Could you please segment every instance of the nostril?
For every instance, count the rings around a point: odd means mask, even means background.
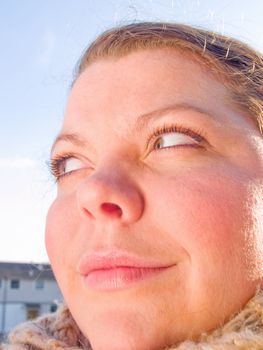
[[[104,203],[101,205],[101,209],[106,212],[108,213],[116,216],[119,217],[122,215],[122,210],[118,205],[111,203]]]

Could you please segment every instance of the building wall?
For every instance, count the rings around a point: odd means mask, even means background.
[[[1,332],[7,332],[20,323],[24,322],[26,319],[26,309],[24,304],[20,304],[18,303],[16,304],[7,304],[5,307],[5,317],[4,321],[2,317],[1,318]],[[3,304],[0,304],[0,310],[1,316],[3,312]]]
[[[7,280],[2,280],[0,291],[0,302],[3,302],[4,298],[4,290],[6,287],[6,296],[5,298],[6,302],[33,302],[31,303],[38,302],[36,303],[43,302],[41,303],[49,302],[52,300],[61,300],[61,294],[58,287],[56,282],[53,280],[44,280],[43,289],[38,289],[37,286],[39,282],[38,280],[33,281],[29,280],[20,280],[20,284],[18,289],[11,289],[11,280],[9,279]]]
[[[10,331],[15,326],[25,321],[30,317],[40,315],[51,312],[51,307],[58,303],[62,302],[62,296],[55,280],[43,280],[43,283],[38,280],[20,280],[18,289],[11,288],[11,279],[2,280],[0,288],[0,333],[4,333]]]

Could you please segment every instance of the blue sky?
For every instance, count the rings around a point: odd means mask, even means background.
[[[102,31],[117,24],[138,20],[155,20],[174,21],[201,26],[235,36],[251,44],[259,50],[263,52],[263,26],[262,22],[263,0],[112,0],[9,0],[0,2],[0,42],[1,46],[0,67],[1,84],[0,89],[0,209],[0,261],[31,261],[35,262],[47,260],[44,247],[44,228],[46,211],[55,195],[55,186],[48,173],[45,162],[48,158],[50,146],[59,129],[62,118],[74,66],[81,53],[91,40]]]

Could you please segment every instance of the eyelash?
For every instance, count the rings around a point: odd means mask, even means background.
[[[202,130],[196,130],[192,128],[190,129],[186,127],[178,125],[170,125],[164,124],[164,125],[160,127],[154,128],[150,131],[147,138],[147,142],[146,144],[148,149],[153,138],[156,140],[157,137],[162,135],[167,134],[174,132],[184,134],[191,137],[199,143],[203,142],[205,140],[204,133]],[[167,149],[170,149],[179,146],[175,146],[174,147],[170,147]],[[191,147],[193,146],[188,145]],[[164,150],[167,148],[162,149]],[[160,150],[162,150],[161,149],[157,149]]]
[[[187,135],[191,137],[199,143],[205,140],[204,134],[202,130],[194,130],[192,127],[191,129],[178,125],[169,125],[165,124],[160,127],[154,128],[150,131],[146,139],[146,145],[147,149],[148,149],[153,138],[154,138],[156,142],[156,137],[166,134],[174,132],[181,133]],[[70,174],[71,172],[66,173],[61,175],[60,168],[62,164],[68,159],[76,155],[72,153],[65,153],[65,154],[57,156],[51,159],[48,165],[52,175],[57,181],[62,178]],[[166,148],[168,149],[170,149],[178,146],[171,147]],[[161,149],[157,149],[160,151]],[[191,147],[191,145],[188,146]]]
[[[59,155],[51,159],[48,165],[51,173],[52,175],[56,180],[57,181],[61,178],[69,174],[71,173],[69,172],[70,173],[61,174],[60,172],[60,168],[62,164],[63,166],[63,162],[72,157],[74,157],[74,154],[72,153],[67,153],[63,155]]]

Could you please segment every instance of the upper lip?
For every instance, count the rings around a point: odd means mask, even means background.
[[[158,268],[165,268],[171,266],[171,264],[164,264],[153,260],[142,258],[126,253],[115,251],[104,253],[91,253],[86,255],[82,257],[78,265],[78,270],[80,274],[86,276],[91,272],[96,270],[107,269],[111,269],[119,267],[142,268],[153,268],[151,269]]]

